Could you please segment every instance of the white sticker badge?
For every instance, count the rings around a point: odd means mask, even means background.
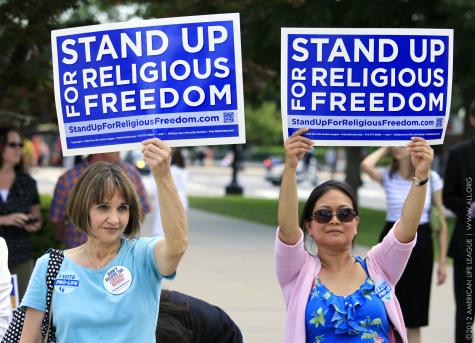
[[[391,287],[387,281],[383,280],[380,280],[376,283],[375,288],[375,292],[378,297],[384,302],[388,302],[392,300],[393,296],[393,292]]]
[[[79,280],[76,274],[67,271],[60,274],[55,278],[54,282],[54,286],[55,292],[59,293],[60,294],[69,294],[73,292],[78,288],[79,284]]]
[[[115,295],[119,295],[127,291],[131,285],[132,281],[132,276],[130,272],[126,267],[122,266],[114,266],[107,271],[104,276],[103,281],[104,288],[110,293]]]

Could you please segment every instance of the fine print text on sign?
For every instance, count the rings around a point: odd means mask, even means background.
[[[155,137],[165,140],[172,146],[185,146],[219,144],[233,144],[245,142],[239,15],[234,14],[214,15],[159,19],[98,25],[52,31],[53,68],[54,74],[56,107],[64,156],[70,155],[138,149],[142,140]]]
[[[403,145],[413,136],[423,137],[431,144],[442,144],[448,121],[451,97],[453,30],[413,29],[319,29],[283,28],[282,33],[282,110],[284,139],[301,127],[310,127],[306,135],[317,145]]]

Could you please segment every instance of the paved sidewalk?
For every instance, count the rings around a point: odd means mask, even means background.
[[[179,268],[176,279],[170,282],[165,282],[165,287],[185,292],[211,302],[227,311],[240,327],[244,334],[248,343],[274,343],[283,342],[283,332],[285,311],[280,289],[275,276],[273,256],[275,230],[271,227],[191,209],[189,213],[190,240],[188,250]],[[452,269],[449,265],[447,282],[442,286],[433,286],[432,293],[430,319],[431,325],[423,330],[423,343],[441,342],[446,343],[452,342],[454,306],[452,292]],[[364,254],[365,249],[357,248],[357,254]],[[144,232],[145,236],[150,232]]]

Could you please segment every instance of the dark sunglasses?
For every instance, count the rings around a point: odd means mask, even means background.
[[[6,145],[9,147],[14,149],[15,148],[23,148],[24,144],[20,142],[21,143],[12,142],[8,142]]]
[[[332,210],[326,209],[321,209],[317,210],[312,214],[311,219],[312,219],[321,224],[325,224],[330,222],[335,214],[337,218],[340,222],[350,222],[357,217],[357,211],[351,208],[340,208],[335,212],[330,211]]]

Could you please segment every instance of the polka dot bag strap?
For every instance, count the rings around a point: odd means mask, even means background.
[[[53,343],[55,342],[54,333],[54,328],[48,329],[50,323],[49,318],[51,301],[54,288],[54,281],[60,269],[64,256],[62,251],[53,249],[49,249],[48,252],[50,256],[48,263],[46,279],[47,288],[46,305],[46,311],[43,319],[41,328],[42,336],[46,338],[46,342]],[[20,340],[25,318],[25,309],[19,306],[14,312],[13,317],[5,334],[1,342],[2,343],[18,343]],[[47,332],[49,333],[47,339],[45,336]]]
[[[51,302],[53,294],[54,288],[54,281],[59,271],[63,261],[64,257],[63,251],[50,248],[47,252],[50,254],[50,259],[49,257],[46,279],[47,288],[46,305],[46,310],[45,315],[43,319],[41,329],[43,340],[45,342],[52,343],[56,342],[54,333],[55,331],[52,325],[52,315],[50,319],[51,310]]]

